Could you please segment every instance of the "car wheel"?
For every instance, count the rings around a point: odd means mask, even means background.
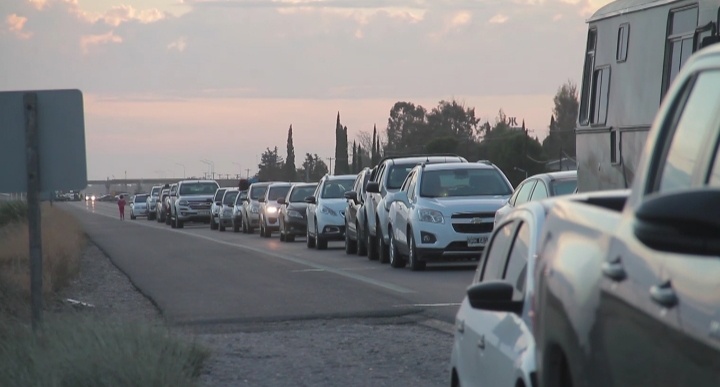
[[[411,270],[416,271],[421,271],[425,270],[426,266],[426,262],[418,259],[415,240],[411,230],[408,230],[408,246],[409,250],[408,259],[410,264]]]
[[[402,268],[406,266],[405,260],[401,257],[399,252],[397,248],[397,243],[395,238],[394,233],[390,232],[389,239],[389,262],[392,268]]]
[[[171,216],[171,215],[168,211],[165,216],[165,221],[166,225],[171,225],[172,227]]]
[[[367,254],[368,260],[378,260],[377,251],[377,245],[375,240],[372,236],[370,232],[367,222],[365,224],[365,243],[367,247]]]
[[[215,230],[219,228],[217,223],[216,223],[213,215],[211,215],[210,225],[210,229],[213,230]]]
[[[317,224],[317,220],[316,219],[315,226],[315,244],[317,249],[319,250],[323,250],[327,249],[328,242],[327,240],[322,238],[319,233]]]
[[[131,212],[131,214],[130,219],[132,220],[136,220],[136,216]]]
[[[356,252],[358,256],[363,256],[367,254],[367,250],[366,243],[364,236],[362,233],[358,223],[356,223],[356,243],[357,245]]]
[[[219,219],[218,222],[217,228],[222,232],[226,231],[226,227],[225,227],[224,223],[222,223]],[[212,225],[212,222],[211,223]]]
[[[265,224],[263,220],[262,233],[263,233],[263,237],[267,238],[271,238],[272,234],[272,232],[268,229],[266,224]]]
[[[179,217],[176,212],[175,221],[175,228],[179,229],[184,227],[184,226],[183,222],[179,220]]]
[[[345,230],[345,251],[347,255],[355,254],[357,250],[357,241],[353,240],[351,240],[349,236],[347,224],[346,223]]]
[[[234,220],[233,218],[232,223],[233,232],[238,233],[240,231],[240,227],[237,223],[235,219]]]
[[[285,237],[285,241],[288,242],[294,242],[295,240],[295,235],[293,234],[287,234]]]
[[[281,242],[285,242],[286,236],[285,237],[284,223],[282,219],[283,218],[280,218],[279,223],[279,238]]]
[[[306,231],[306,244],[308,248],[314,248],[315,246],[315,240],[310,234],[309,227]]]
[[[244,215],[241,221],[242,227],[242,232],[245,234],[249,233],[248,232],[247,225],[245,220],[245,216]]]
[[[173,218],[171,213],[167,218],[172,229],[173,227],[173,229],[177,228],[176,218]]]
[[[378,260],[382,263],[389,263],[388,257],[389,253],[388,250],[388,246],[384,242],[382,233],[381,228],[378,221],[376,225],[376,230],[377,252]]]

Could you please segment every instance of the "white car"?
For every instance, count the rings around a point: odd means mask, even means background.
[[[219,187],[215,192],[213,200],[210,211],[211,212],[210,227],[211,230],[217,230],[219,225],[219,218],[222,207],[222,199],[227,189],[223,187]]]
[[[236,199],[239,193],[239,190],[235,188],[226,188],[220,202],[220,208],[218,218],[218,225],[219,231],[225,231],[227,227],[233,227],[233,212],[235,205]]]
[[[560,171],[540,174],[532,176],[523,181],[518,185],[513,194],[505,205],[496,212],[495,219],[495,225],[515,207],[527,202],[552,197],[575,193],[577,186],[577,171]]]
[[[505,203],[512,192],[512,186],[500,169],[488,162],[469,163],[463,162],[422,164],[412,169],[398,192],[388,194],[385,201],[388,210],[389,250],[389,260],[392,267],[400,268],[409,263],[413,271],[424,270],[427,262],[471,259],[478,260],[492,231],[495,212]]]
[[[272,232],[279,231],[279,213],[280,205],[277,200],[286,196],[293,184],[285,182],[283,183],[278,182],[269,185],[265,195],[264,195],[259,199],[260,205],[259,233],[261,237],[269,238],[272,236]]]
[[[232,226],[233,232],[239,232],[243,223],[243,205],[247,198],[247,190],[239,191],[238,192],[232,211]]]
[[[147,201],[149,194],[138,194],[133,197],[130,203],[130,216],[131,220],[135,220],[138,217],[147,217],[148,215]]]
[[[320,180],[313,196],[306,199],[308,205],[306,209],[307,227],[307,248],[326,249],[329,240],[341,241],[345,239],[345,228],[344,213],[347,202],[344,192],[351,191],[357,175],[326,175]]]
[[[451,386],[496,386],[500,387],[537,386],[536,378],[535,341],[532,332],[532,300],[535,288],[533,272],[536,264],[536,248],[547,210],[551,202],[539,201],[525,204],[512,211],[503,219],[494,232],[477,270],[472,284],[468,289],[456,316],[454,340],[451,356]]]
[[[269,182],[258,182],[250,185],[247,196],[243,202],[242,209],[242,229],[243,233],[252,234],[259,223],[260,204],[259,199],[265,195],[267,188],[271,183]]]

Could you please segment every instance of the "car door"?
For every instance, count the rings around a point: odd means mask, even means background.
[[[320,198],[320,193],[322,192],[322,188],[324,184],[325,180],[324,179],[320,181],[315,191],[312,196],[316,199],[314,203],[308,203],[306,208],[307,222],[307,229],[310,234],[313,235],[315,234],[315,214]]]
[[[684,329],[692,326],[697,316],[717,313],[717,304],[712,312],[706,311],[713,297],[710,292],[716,286],[719,277],[715,277],[711,286],[706,276],[714,273],[706,258],[660,252],[645,245],[635,236],[634,227],[638,220],[632,211],[627,211],[610,243],[606,260],[602,268],[602,288],[592,346],[599,372],[595,376],[598,386],[703,385],[695,382],[712,371],[717,374],[718,370],[710,371],[706,366],[711,358],[701,358],[703,354],[696,342],[686,335]],[[675,104],[664,126],[668,128],[667,145],[657,163],[656,173],[650,177],[649,188],[645,195],[691,189],[707,145],[714,141],[718,126],[718,112],[716,107],[720,104],[720,71],[712,75],[713,82],[690,82]],[[711,319],[706,319],[703,331],[702,337],[708,337]],[[688,313],[689,320],[680,322],[680,309]],[[694,289],[701,289],[694,294],[702,301],[692,302]],[[692,374],[690,379],[682,378]]]
[[[394,203],[395,207],[395,217],[393,225],[394,230],[389,230],[389,232],[394,232],[398,249],[406,255],[409,251],[408,238],[407,231],[409,218],[410,204],[406,205],[403,201],[398,201]],[[410,199],[411,193],[415,186],[415,182],[417,178],[417,171],[414,171],[409,174],[401,187],[400,192],[407,198],[409,203]]]
[[[358,203],[360,199],[359,192],[359,188],[362,184],[363,177],[363,173],[360,173],[357,177],[352,187],[352,191],[356,193],[357,197],[357,201],[349,199],[347,201],[347,207],[345,216],[346,220],[346,232],[350,237],[356,238],[357,233],[356,226],[357,214],[360,204]]]
[[[546,184],[543,180],[538,179],[536,184],[534,188],[528,201],[542,200],[549,197],[549,190]]]
[[[498,319],[495,312],[479,310],[468,307],[463,321],[457,321],[458,327],[462,333],[460,347],[461,361],[460,359],[461,374],[467,376],[470,380],[461,380],[461,385],[496,386],[492,382],[492,376],[496,371],[492,368],[497,356],[491,351],[487,353],[488,344],[487,337],[488,328],[497,325]],[[494,233],[480,263],[473,283],[484,281],[499,280],[503,278],[506,263],[517,225],[516,221],[512,220],[501,223]]]

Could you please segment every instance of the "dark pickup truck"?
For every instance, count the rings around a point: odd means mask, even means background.
[[[686,63],[665,97],[652,127],[631,189],[626,200],[603,200],[602,193],[587,200],[557,200],[549,211],[538,244],[538,262],[534,273],[537,285],[532,306],[539,385],[543,387],[592,386],[720,386],[720,151],[720,45],[702,50]]]

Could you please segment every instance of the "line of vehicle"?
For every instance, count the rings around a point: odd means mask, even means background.
[[[167,231],[180,233],[186,235],[242,249],[264,255],[303,265],[308,266],[317,271],[323,271],[349,278],[365,283],[389,290],[397,293],[406,294],[417,293],[414,291],[400,286],[342,270],[325,265],[310,262],[300,258],[278,253],[271,252],[263,249],[226,241],[181,230],[164,228],[151,224],[146,224],[142,222],[136,222],[135,225],[157,229],[162,229]],[[117,219],[117,216],[102,213],[95,211],[89,211],[93,214],[115,219]]]

